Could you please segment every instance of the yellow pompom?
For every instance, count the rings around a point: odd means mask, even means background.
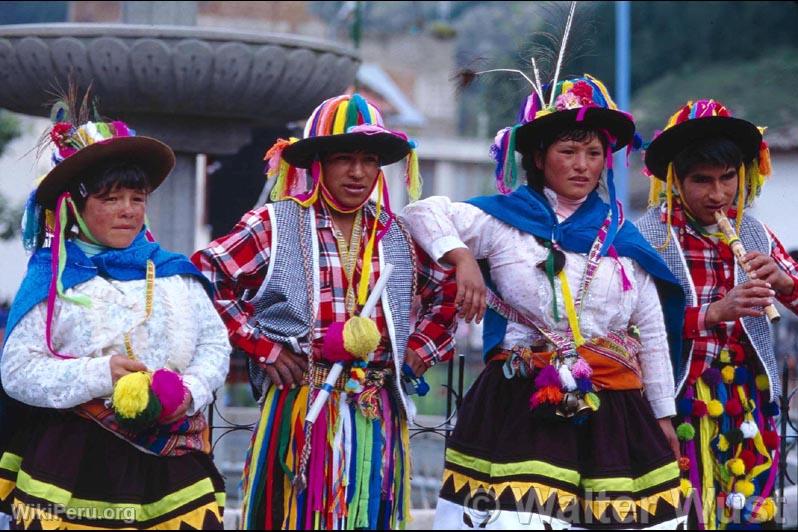
[[[720,351],[719,360],[721,363],[728,364],[731,362],[731,358],[730,353],[727,349],[724,349]]]
[[[359,381],[363,381],[365,378],[365,371],[361,368],[353,368],[350,372],[350,377],[355,379]]]
[[[734,380],[735,374],[735,369],[732,365],[727,365],[721,370],[721,374],[723,382],[727,384],[731,384]]]
[[[743,494],[746,498],[750,497],[754,494],[755,488],[754,484],[747,480],[737,480],[734,485],[734,490],[738,492]]]
[[[693,487],[691,481],[685,478],[680,478],[680,490],[684,498],[688,498],[692,491]]]
[[[357,316],[346,321],[343,332],[344,344],[345,349],[354,356],[364,360],[379,346],[381,339],[381,335],[377,327],[375,322],[368,318]]]
[[[742,476],[745,472],[745,465],[743,461],[738,458],[729,460],[726,464],[727,468],[732,475],[737,476]]]
[[[151,375],[145,372],[137,372],[126,375],[118,380],[114,387],[113,398],[114,409],[125,418],[134,418],[146,409],[149,402],[150,395]]]
[[[755,382],[756,388],[760,391],[765,391],[770,388],[770,384],[767,375],[761,374],[763,375],[759,375],[755,378]]]
[[[728,451],[730,446],[728,441],[726,437],[722,434],[718,436],[718,449],[720,452],[724,452]]]
[[[723,404],[718,400],[711,400],[707,405],[707,409],[710,416],[715,418],[719,417],[723,414],[724,410]]]
[[[761,523],[765,523],[771,521],[776,517],[777,507],[774,500],[771,498],[766,498],[762,503],[759,509],[755,514],[756,522]]]

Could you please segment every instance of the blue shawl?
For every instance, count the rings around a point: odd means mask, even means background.
[[[167,277],[177,275],[186,275],[194,277],[201,281],[207,292],[211,295],[211,287],[209,282],[185,256],[163,250],[159,244],[147,241],[143,230],[128,248],[109,250],[90,258],[85,255],[75,243],[66,241],[66,264],[62,279],[64,290],[77,286],[99,276],[120,281],[140,280],[146,278],[146,264],[149,259],[155,263],[157,277]],[[43,248],[36,251],[29,261],[27,271],[10,310],[5,335],[6,342],[15,327],[27,313],[37,305],[47,299],[51,280],[51,249]],[[15,402],[6,396],[0,381],[0,446],[10,434],[15,424],[13,414]]]
[[[609,206],[599,196],[597,192],[593,191],[575,213],[560,223],[546,198],[526,185],[509,194],[478,197],[467,201],[493,217],[519,230],[547,240],[555,241],[561,249],[571,252],[587,254],[608,214]],[[661,257],[632,223],[624,223],[620,228],[613,243],[618,255],[633,259],[654,278],[663,309],[673,367],[677,367],[681,359],[682,331],[685,305],[685,296],[678,282]],[[506,333],[507,320],[489,308],[485,316],[483,334],[483,352],[484,356],[501,343]]]

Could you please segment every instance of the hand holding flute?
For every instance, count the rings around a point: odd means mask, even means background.
[[[779,273],[787,277],[789,282],[792,282],[786,274],[779,269],[771,257],[758,254],[751,254],[747,253],[732,224],[723,212],[717,211],[715,216],[719,229],[723,232],[736,259],[748,274],[751,280],[729,292],[724,299],[730,299],[729,303],[747,303],[751,306],[763,306],[765,315],[772,324],[780,321],[780,314],[769,298],[776,294],[771,288],[774,283],[769,281],[769,275],[761,275],[763,266],[765,274],[773,274],[777,277],[774,281],[781,281],[778,277]],[[739,317],[753,314],[742,312]],[[736,293],[744,290],[749,293]]]

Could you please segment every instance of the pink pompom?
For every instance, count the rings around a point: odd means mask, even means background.
[[[185,388],[181,376],[175,372],[167,369],[159,369],[153,373],[151,389],[162,405],[161,419],[165,419],[171,416],[182,404],[185,398]]]
[[[590,378],[592,375],[592,369],[588,363],[581,357],[576,361],[571,368],[571,372],[574,378]]]
[[[347,363],[353,361],[354,357],[344,348],[344,322],[334,322],[329,327],[323,343],[321,358],[332,363],[341,362]]]
[[[535,386],[540,389],[549,386],[560,387],[560,379],[558,371],[551,365],[547,365],[539,373],[535,380]]]

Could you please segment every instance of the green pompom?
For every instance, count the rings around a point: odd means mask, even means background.
[[[159,418],[162,411],[162,406],[156,395],[149,389],[148,402],[146,408],[136,416],[132,417],[124,417],[117,410],[116,418],[121,427],[126,430],[136,433],[141,432],[154,426]]]
[[[682,423],[677,427],[676,432],[679,439],[683,441],[689,441],[694,439],[695,435],[695,429],[692,424],[688,423]]]

